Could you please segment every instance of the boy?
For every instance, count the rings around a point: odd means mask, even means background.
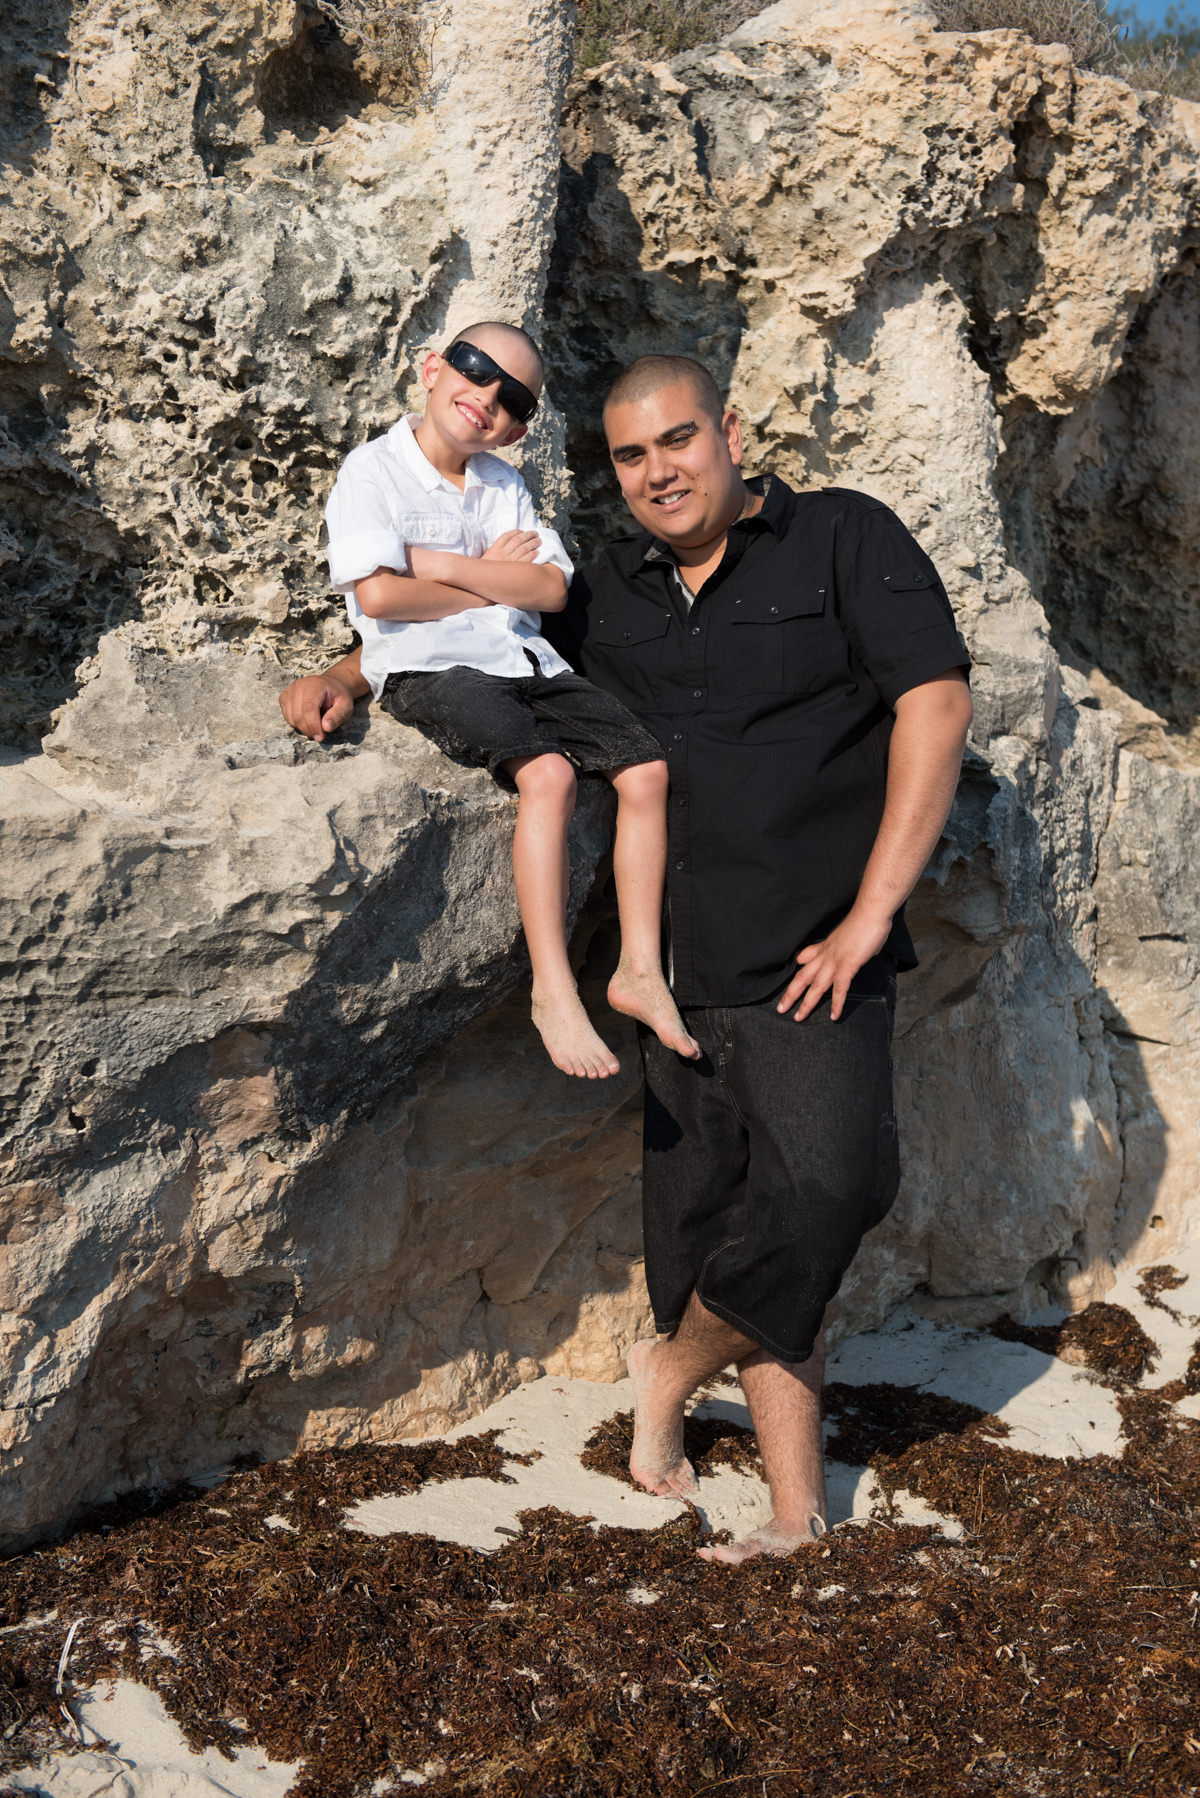
[[[442,355],[428,354],[420,370],[427,408],[349,455],[326,508],[331,583],[345,595],[351,623],[362,639],[362,671],[377,699],[398,721],[419,727],[449,754],[464,754],[516,788],[520,801],[513,842],[514,884],[533,971],[532,1018],[555,1065],[568,1074],[595,1079],[615,1074],[619,1063],[586,1018],[569,963],[566,944],[567,832],[576,799],[576,770],[605,773],[619,799],[613,861],[623,948],[607,996],[613,1008],[643,1021],[667,1047],[691,1059],[700,1053],[679,1015],[660,966],[661,907],[665,875],[667,770],[659,744],[621,704],[573,674],[538,631],[538,612],[562,610],[572,569],[558,536],[540,525],[520,474],[488,451],[518,442],[536,408],[543,377],[541,354],[526,332],[492,321],[462,331]]]

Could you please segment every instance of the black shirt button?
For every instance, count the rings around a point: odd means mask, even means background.
[[[685,866],[685,862],[681,859],[676,862],[675,866],[677,871],[682,871]]]
[[[702,694],[702,690],[693,690],[693,697],[699,698],[703,696]]]
[[[770,607],[770,612],[774,615],[778,613],[779,608],[775,606]]]
[[[676,802],[678,807],[685,807],[687,803],[686,798],[682,796],[678,797]]]
[[[628,640],[631,636],[631,632],[627,630],[623,634],[624,639]]]
[[[700,635],[700,627],[693,626],[690,634],[696,635]]]
[[[678,742],[682,740],[682,733],[674,733],[674,741]]]

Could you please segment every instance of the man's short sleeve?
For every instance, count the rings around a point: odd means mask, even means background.
[[[956,626],[952,608],[934,565],[899,519],[884,506],[873,506],[840,521],[837,551],[837,589],[842,622],[855,654],[889,705],[913,687],[955,668],[970,669],[970,659]]]
[[[404,539],[396,526],[387,498],[379,485],[354,466],[353,458],[342,469],[325,510],[328,538],[327,554],[332,587],[351,597],[356,583],[383,567],[403,574],[408,568]]]

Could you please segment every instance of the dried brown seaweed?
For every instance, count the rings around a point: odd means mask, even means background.
[[[1138,1289],[1143,1300],[1148,1306],[1161,1309],[1178,1318],[1179,1314],[1174,1308],[1163,1301],[1160,1295],[1165,1291],[1175,1290],[1187,1283],[1188,1276],[1182,1275],[1170,1264],[1159,1264],[1142,1269]]]
[[[1120,1383],[1140,1380],[1145,1372],[1153,1370],[1158,1349],[1132,1315],[1123,1307],[1099,1301],[1056,1325],[1040,1326],[1019,1323],[1006,1315],[990,1326],[991,1333],[1004,1340],[1019,1341],[1078,1366],[1084,1366],[1109,1379]]]
[[[753,1432],[732,1420],[689,1415],[685,1422],[684,1451],[699,1476],[703,1477],[721,1464],[762,1476],[762,1468]],[[600,1424],[591,1434],[579,1458],[583,1466],[635,1487],[628,1468],[633,1436],[633,1412],[621,1412]]]
[[[85,1618],[71,1668],[82,1681],[122,1670],[155,1686],[194,1743],[256,1743],[275,1758],[303,1761],[295,1798],[363,1798],[374,1784],[400,1798],[415,1770],[437,1798],[597,1798],[860,1794],[873,1798],[1148,1797],[1200,1794],[1197,1549],[1200,1496],[1200,1425],[1174,1416],[1157,1394],[1131,1391],[1121,1401],[1128,1443],[1122,1456],[1063,1462],[1009,1448],[969,1406],[953,1416],[910,1388],[834,1391],[844,1428],[876,1433],[875,1470],[885,1490],[906,1486],[966,1526],[956,1544],[911,1525],[846,1530],[789,1558],[726,1569],[697,1559],[698,1523],[691,1513],[650,1532],[601,1529],[549,1509],[522,1515],[522,1534],[492,1556],[421,1537],[372,1538],[335,1524],[348,1498],[410,1469],[392,1449],[337,1451],[239,1472],[211,1492],[182,1491],[94,1519],[61,1543],[10,1560],[0,1582],[3,1622],[56,1610],[59,1623],[4,1637],[7,1665],[44,1698],[69,1619]],[[426,1463],[445,1472],[434,1445],[417,1445]],[[156,1634],[173,1643],[178,1659],[155,1651]]]

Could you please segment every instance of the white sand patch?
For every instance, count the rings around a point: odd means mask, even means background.
[[[11,1789],[43,1798],[282,1798],[297,1777],[298,1765],[271,1763],[260,1749],[238,1749],[232,1762],[213,1750],[193,1752],[156,1694],[130,1680],[102,1684],[72,1702],[86,1742],[108,1744],[73,1755],[54,1755],[38,1767],[7,1775]]]
[[[1010,1425],[1005,1445],[1063,1459],[1119,1452],[1121,1423],[1115,1394],[1096,1383],[1089,1373],[1023,1344],[1003,1341],[991,1335],[936,1324],[901,1310],[878,1331],[846,1340],[829,1356],[828,1377],[854,1386],[879,1382],[910,1385],[973,1405]]]
[[[512,1453],[538,1455],[528,1467],[510,1461],[505,1470],[515,1482],[510,1485],[477,1478],[429,1484],[416,1492],[366,1500],[346,1512],[346,1525],[370,1534],[428,1533],[444,1540],[487,1551],[497,1550],[519,1533],[518,1512],[550,1506],[612,1526],[650,1530],[687,1509],[681,1502],[653,1497],[581,1466],[578,1460],[594,1428],[618,1411],[632,1409],[632,1396],[628,1380],[611,1385],[546,1377],[509,1394],[478,1417],[449,1431],[447,1441],[493,1429],[499,1430],[498,1446]]]

